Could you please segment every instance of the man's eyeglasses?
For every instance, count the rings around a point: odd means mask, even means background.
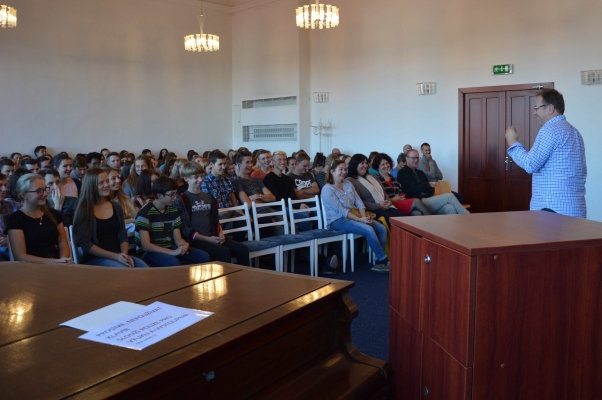
[[[406,157],[406,159],[417,160],[421,159],[419,158],[421,157]]]
[[[538,110],[538,109],[549,105],[550,104],[543,104],[539,106],[534,106],[534,109],[535,111]]]
[[[174,192],[170,193],[169,192],[165,193],[165,196],[168,197],[172,197],[172,198],[177,196],[177,192]]]
[[[37,193],[37,195],[41,196],[50,191],[46,188],[44,189],[40,189],[29,191],[25,191],[25,193]]]

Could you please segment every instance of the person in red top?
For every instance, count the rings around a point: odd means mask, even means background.
[[[257,177],[263,181],[267,174],[269,174],[272,170],[272,156],[269,150],[260,150],[257,155],[258,164],[259,168],[253,171],[251,174],[252,177]]]

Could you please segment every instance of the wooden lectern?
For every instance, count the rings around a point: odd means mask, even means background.
[[[540,211],[393,218],[390,287],[390,360],[394,373],[394,389],[398,399],[459,399],[549,400],[602,399],[602,223]]]

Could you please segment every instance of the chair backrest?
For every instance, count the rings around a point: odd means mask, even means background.
[[[14,257],[10,243],[10,241],[8,235],[6,235],[8,251],[9,253],[9,260],[11,261],[15,261]]]
[[[218,211],[219,214],[224,214],[228,213],[232,211],[243,211],[243,215],[237,214],[237,216],[235,217],[219,219],[220,226],[222,226],[222,230],[224,234],[227,234],[242,231],[247,231],[248,239],[249,241],[253,239],[249,211],[245,203],[244,205],[227,208],[220,208]],[[244,222],[244,226],[238,227],[234,227],[231,229],[223,229],[223,224],[230,222],[236,222],[238,221]]]
[[[82,253],[78,253],[73,242],[71,238],[72,236],[71,230],[72,232],[72,225],[68,226],[70,227],[64,227],[64,231],[68,242],[68,246],[70,254],[69,254],[72,259],[73,259],[75,263],[79,263],[75,259],[79,260],[79,259],[78,255]]]
[[[323,227],[326,228],[327,228],[327,220],[324,205],[323,200],[324,199],[320,198],[321,211],[322,215]]]
[[[323,229],[323,225],[321,213],[320,200],[318,195],[315,195],[314,198],[296,200],[288,199],[288,204],[289,214],[291,219],[290,224],[291,234],[296,234],[295,224],[303,222],[316,221],[318,222],[318,229]],[[300,218],[296,219],[293,215],[300,213],[306,213],[311,212],[312,213],[310,217]],[[298,209],[294,209],[293,206],[295,204],[304,204],[308,205],[308,208]],[[309,206],[313,204],[313,207]]]
[[[451,185],[446,181],[438,181],[435,190],[435,195],[447,194],[452,192]]]
[[[259,229],[272,226],[278,226],[282,225],[284,229],[284,234],[289,234],[289,228],[285,203],[283,198],[279,201],[268,203],[260,203],[252,202],[253,214],[253,221],[255,233],[255,240],[261,240]],[[272,222],[266,223],[259,222],[259,218],[263,218],[268,216]],[[268,207],[272,208],[271,212],[266,212],[259,214],[259,211]],[[274,221],[271,217],[281,217]],[[276,211],[278,207],[280,207],[280,211]]]

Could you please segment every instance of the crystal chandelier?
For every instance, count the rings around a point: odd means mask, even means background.
[[[17,23],[17,14],[16,16],[17,11],[15,8],[8,6],[4,5],[0,5],[0,28],[12,28],[16,27]]]
[[[200,34],[194,34],[185,36],[184,41],[186,51],[199,52],[210,52],[219,50],[219,36],[210,34],[203,34],[203,22],[202,3],[201,5],[201,13],[198,17],[200,28]]]
[[[339,25],[339,11],[338,7],[329,5],[319,4],[319,0],[316,0],[316,4],[306,5],[296,8],[296,23],[298,27],[308,29],[314,29],[319,28],[319,29],[335,27]]]

